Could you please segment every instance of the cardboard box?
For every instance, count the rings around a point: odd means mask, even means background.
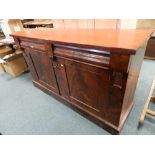
[[[0,49],[0,58],[2,58],[7,55],[13,53],[12,49],[4,45],[3,47],[1,44]],[[2,63],[0,63],[0,72],[5,72],[5,70]]]
[[[7,46],[0,46],[0,58],[2,58],[7,55],[13,53],[12,49]]]
[[[18,76],[27,71],[28,69],[27,65],[24,58],[22,54],[22,52],[15,52],[15,53],[7,55],[2,59],[1,60],[3,61],[1,61],[5,71],[14,77]]]
[[[0,72],[5,72],[5,70],[2,63],[1,65],[0,63]]]

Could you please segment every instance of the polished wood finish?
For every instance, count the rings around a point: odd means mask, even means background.
[[[88,29],[54,29],[48,30],[36,30],[16,33],[12,35],[18,45],[23,49],[23,53],[33,76],[33,81],[34,85],[68,105],[99,125],[114,134],[119,133],[132,107],[134,94],[145,50],[145,46],[141,46],[146,39],[150,36],[152,30],[104,30],[94,29],[96,30]]]
[[[34,80],[42,85],[48,89],[55,92],[58,92],[58,88],[56,82],[54,71],[51,63],[50,60],[48,53],[44,51],[32,49],[25,48],[24,52],[24,56],[29,66],[29,68],[32,72],[33,78]]]
[[[110,52],[119,52],[118,48],[122,48],[120,49],[120,53],[127,54],[131,53],[134,54],[137,48],[144,43],[144,38],[145,38],[153,31],[151,30],[146,30],[148,29],[143,30],[139,29],[139,30],[124,30],[100,29],[44,29],[40,30],[34,29],[32,30],[28,30],[24,32],[18,32],[15,34],[19,36],[19,37],[35,39],[39,38],[41,40],[50,41],[54,43],[78,45],[81,47],[85,47],[89,46],[89,48],[95,48],[104,50],[104,49],[109,51],[110,49]]]

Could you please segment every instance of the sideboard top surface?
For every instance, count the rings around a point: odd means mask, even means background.
[[[55,28],[51,29],[47,28],[44,28],[40,29],[32,29],[26,30],[22,32],[17,32],[11,35],[20,37],[37,39],[46,40],[54,42],[66,43],[82,45],[95,46],[100,47],[115,48],[128,49],[132,51],[132,54],[134,54],[133,51],[140,47],[150,36],[153,31],[152,29],[121,29],[117,30],[109,29],[61,29]]]

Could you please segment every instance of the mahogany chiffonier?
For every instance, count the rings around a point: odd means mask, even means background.
[[[17,45],[23,50],[23,54],[26,60],[33,77],[33,84],[40,89],[55,97],[83,115],[99,125],[113,134],[118,134],[120,131],[133,105],[133,99],[138,79],[141,66],[145,51],[146,43],[152,32],[152,30],[132,30],[88,29],[39,29],[27,30],[24,32],[18,32],[12,35]]]

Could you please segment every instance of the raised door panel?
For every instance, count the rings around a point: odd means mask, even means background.
[[[104,117],[106,108],[106,104],[108,104],[109,96],[108,97],[109,83],[109,70],[104,70],[103,68],[99,68],[89,65],[69,60],[65,59],[58,58],[57,57],[56,62],[58,65],[57,69],[55,69],[55,71],[57,78],[58,83],[60,90],[60,94],[65,98],[70,101],[75,105],[81,108],[86,111],[88,111],[93,114],[95,114],[99,116]]]
[[[30,67],[29,67],[31,71],[35,81],[38,82],[45,87],[53,91],[58,93],[58,90],[55,75],[53,69],[52,64],[50,60],[47,52],[45,51],[41,51],[29,49],[25,49],[25,50],[27,56],[27,60]]]
[[[69,88],[70,92],[70,97],[73,102],[90,110],[94,113],[103,116],[105,113],[105,106],[108,101],[108,79],[109,75],[108,71],[100,70],[100,73],[95,71],[87,70],[83,64],[81,67],[79,67],[75,64],[70,65],[69,63],[67,64],[66,65],[66,72],[68,79]]]
[[[38,77],[35,69],[32,61],[29,53],[29,50],[24,49],[23,52],[24,57],[28,65],[29,70],[30,70],[34,81],[38,81]]]
[[[75,106],[91,114],[92,115],[96,115],[96,117],[99,117],[113,124],[118,126],[120,120],[121,110],[123,102],[124,95],[126,83],[126,74],[121,73],[119,72],[115,72],[107,68],[107,69],[103,67],[99,66],[69,59],[68,58],[56,57],[54,64],[56,65],[55,71],[59,88],[60,94],[60,95],[71,103]]]

